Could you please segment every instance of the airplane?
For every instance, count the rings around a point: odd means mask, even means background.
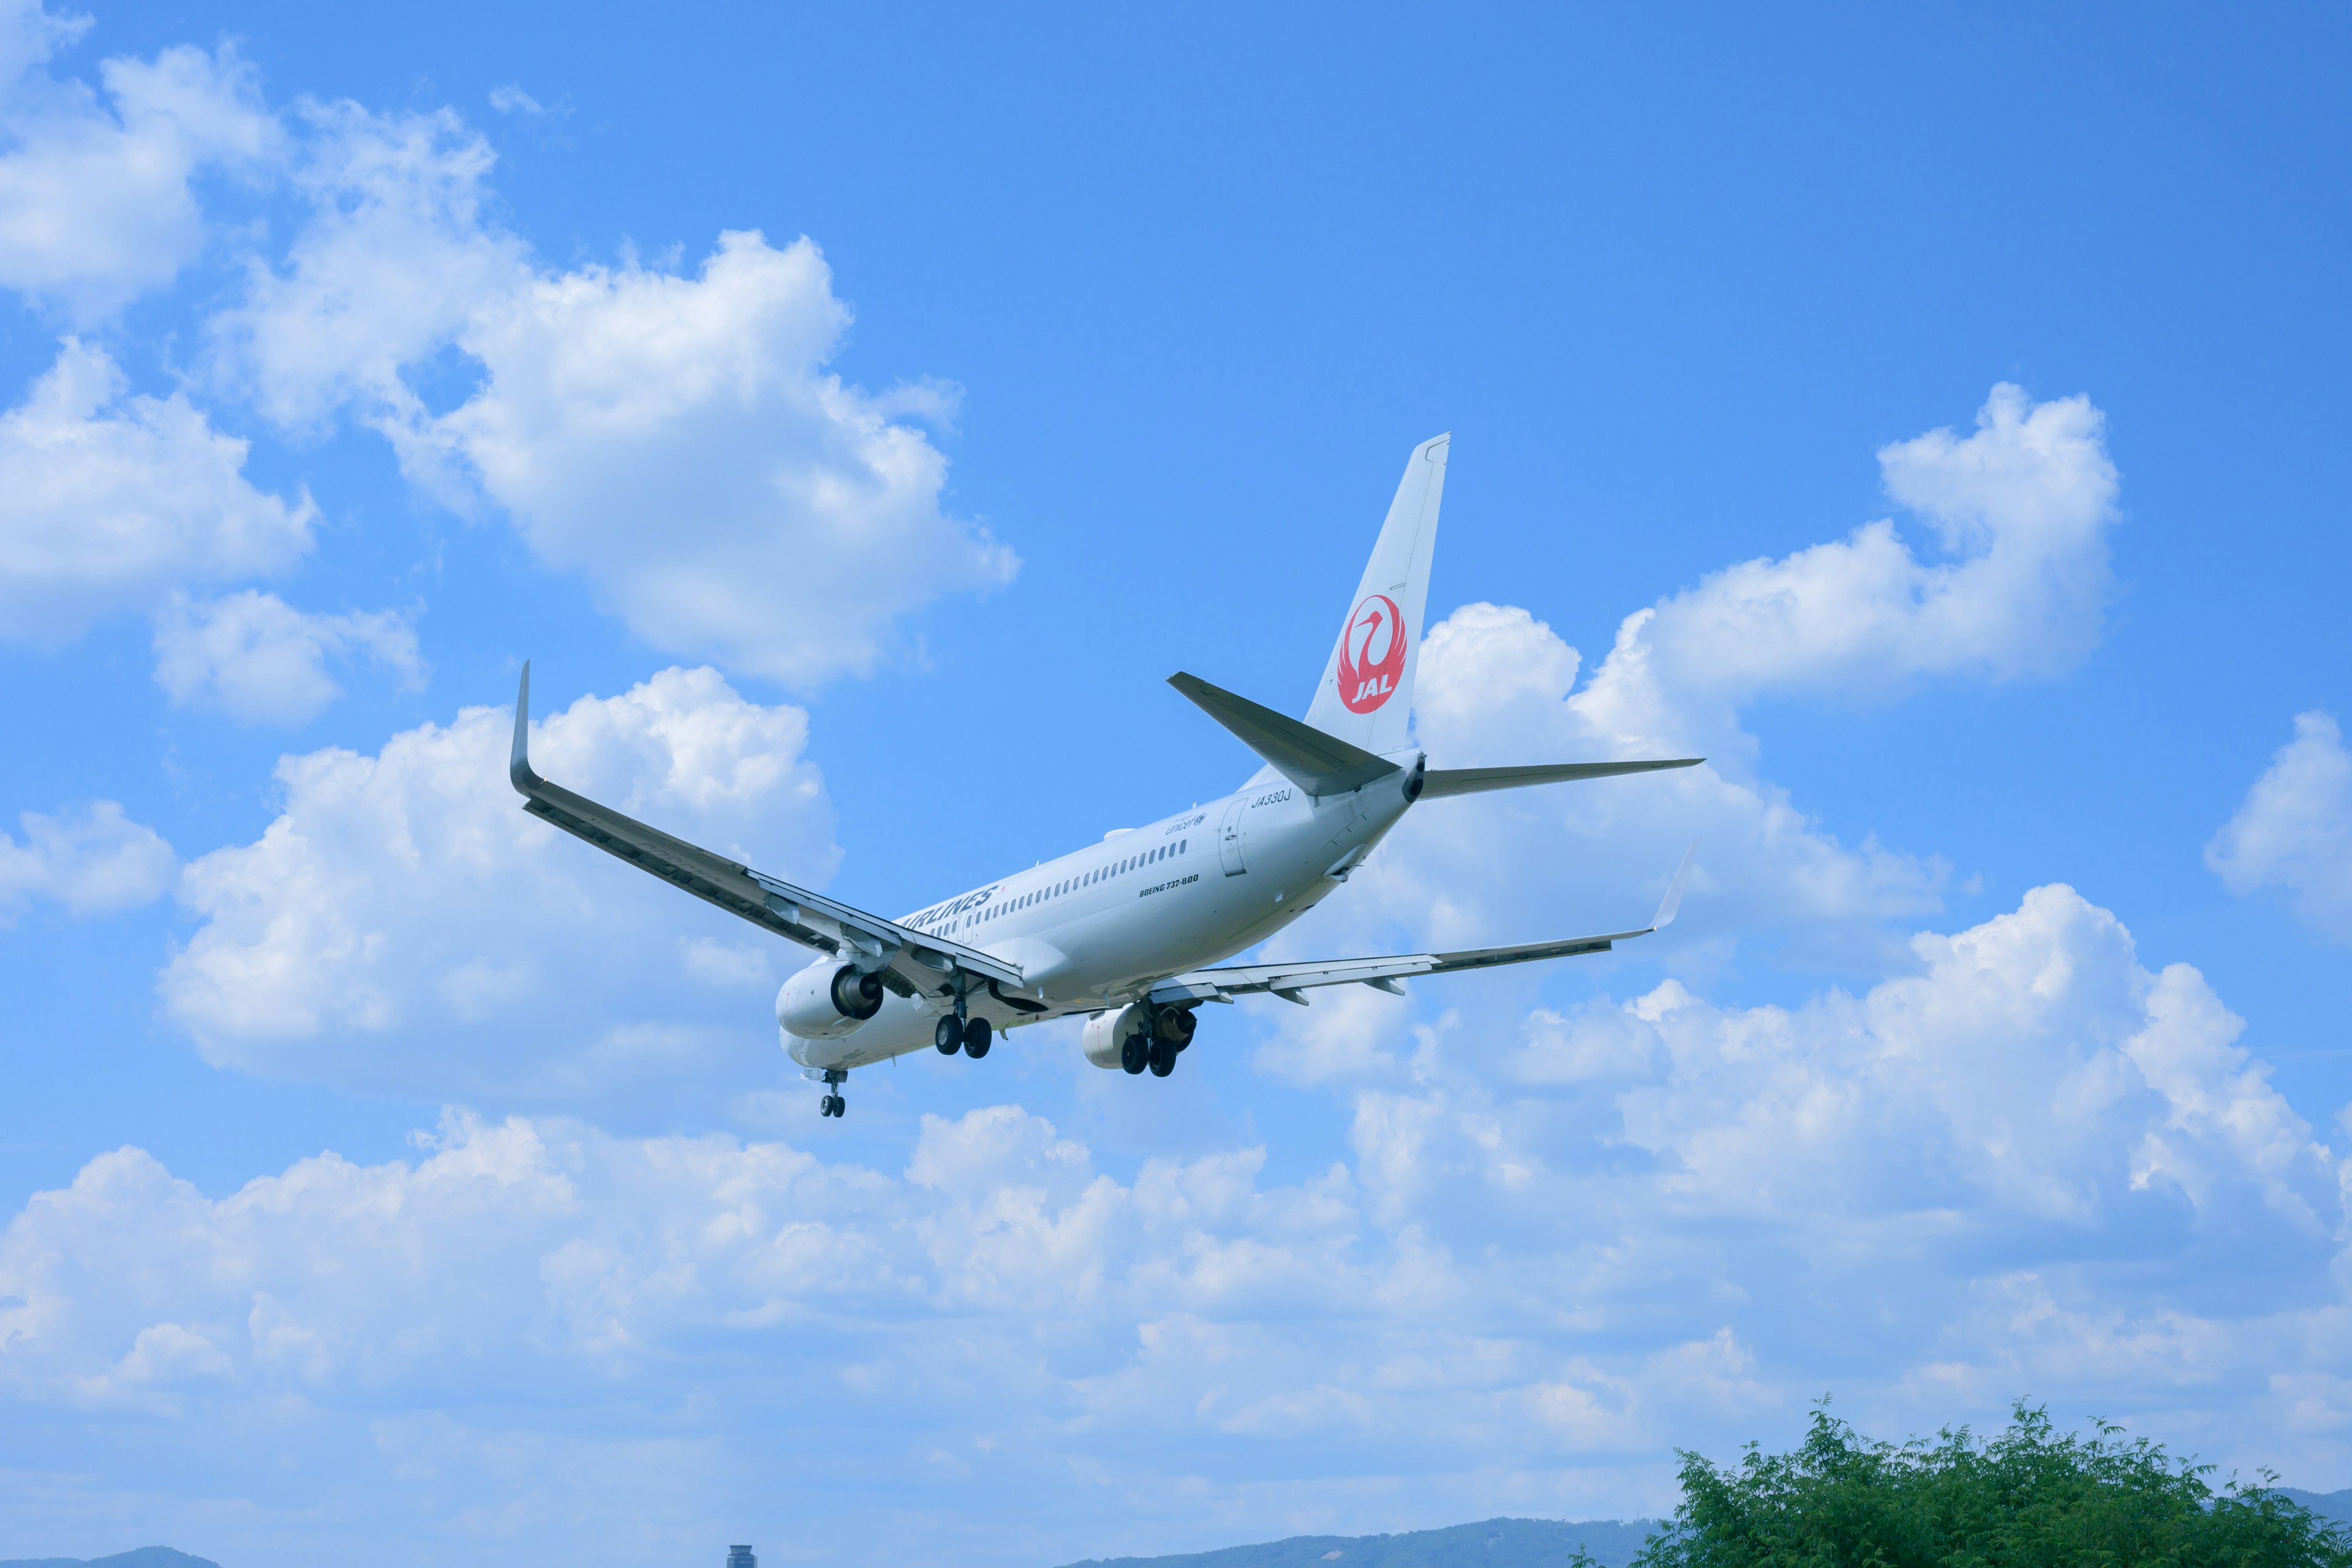
[[[1169,682],[1249,748],[1265,764],[1234,793],[888,920],[712,854],[539,777],[528,762],[529,662],[521,668],[509,773],[528,812],[820,956],[784,982],[774,1003],[781,1044],[806,1078],[824,1084],[820,1114],[840,1119],[849,1071],[925,1048],[985,1058],[996,1033],[1083,1015],[1082,1052],[1094,1066],[1167,1078],[1194,1037],[1200,1006],[1265,993],[1304,1005],[1310,988],[1361,984],[1402,996],[1404,978],[1598,952],[1664,928],[1676,916],[1692,862],[1686,852],[1651,923],[1639,929],[1510,946],[1417,954],[1217,966],[1287,927],[1342,884],[1412,807],[1429,799],[1696,765],[1703,757],[1435,769],[1407,731],[1450,437],[1443,434],[1415,447],[1303,722],[1182,672]]]

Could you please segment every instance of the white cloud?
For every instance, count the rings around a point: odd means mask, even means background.
[[[632,629],[655,646],[802,684],[875,664],[889,622],[944,594],[1004,584],[1016,566],[1011,552],[940,510],[947,459],[898,414],[940,411],[945,399],[930,390],[875,398],[824,372],[848,321],[817,248],[804,238],[778,251],[756,233],[728,233],[694,279],[660,271],[591,268],[535,281],[525,292],[479,310],[458,341],[486,367],[482,388],[460,408],[424,427],[419,437],[467,466],[548,563],[583,574]]]
[[[729,232],[693,274],[638,263],[550,272],[486,214],[492,153],[454,114],[379,118],[346,103],[307,110],[315,145],[300,177],[318,205],[279,268],[256,267],[247,300],[214,322],[223,363],[276,421],[306,427],[348,405],[392,439],[411,479],[452,506],[496,505],[549,565],[582,574],[634,633],[658,647],[798,684],[873,667],[896,619],[943,595],[1004,584],[1018,565],[1010,550],[942,509],[948,460],[906,416],[943,416],[952,393],[929,384],[870,395],[828,370],[850,321],[818,248],[805,238],[778,249],[755,232]]]
[[[599,1562],[598,1521],[700,1474],[720,1500],[779,1483],[839,1496],[824,1456],[851,1449],[942,1457],[882,1490],[906,1508],[823,1510],[817,1533],[887,1516],[866,1552],[929,1542],[923,1516],[1050,1498],[1051,1531],[982,1554],[1052,1561],[1137,1529],[1279,1533],[1290,1508],[1371,1479],[1435,1495],[1434,1509],[1559,1511],[1602,1489],[1605,1512],[1659,1504],[1675,1444],[1714,1450],[1793,1425],[1824,1386],[1885,1430],[1998,1412],[2020,1390],[2168,1434],[2193,1419],[2199,1451],[2225,1464],[2273,1460],[2280,1418],[2343,1385],[2340,1163],[2276,1092],[2194,970],[2146,968],[2115,917],[2053,886],[1970,931],[1916,938],[1917,973],[1788,1008],[1717,1006],[1674,982],[1632,1002],[1535,1017],[1515,1041],[1445,1029],[1353,1091],[1347,1163],[1272,1176],[1265,1150],[1235,1140],[1114,1175],[1084,1140],[1016,1106],[922,1118],[897,1171],[859,1165],[800,1096],[792,1142],[612,1135],[562,1118],[446,1119],[415,1160],[362,1166],[325,1153],[212,1199],[132,1148],[94,1159],[69,1189],[37,1195],[0,1240],[0,1397],[46,1413],[182,1410],[189,1444],[229,1420],[249,1436],[205,1496],[257,1496],[276,1440],[398,1428],[397,1454],[337,1461],[394,1507],[444,1521],[525,1506]],[[583,1434],[576,1489],[465,1456],[541,1452],[555,1433]],[[630,1473],[614,1457],[646,1436],[646,1409],[685,1451]]]
[[[156,679],[176,703],[219,710],[243,723],[299,724],[315,715],[341,692],[325,668],[329,658],[363,654],[396,672],[410,688],[421,685],[425,673],[408,617],[391,612],[326,615],[299,613],[272,595],[248,589],[205,603],[178,596],[156,617]]]
[[[501,84],[491,89],[487,98],[492,108],[501,114],[521,113],[535,117],[547,112],[539,101],[515,84]]]
[[[100,66],[104,98],[80,81],[56,81],[39,72],[52,50],[79,33],[88,19],[54,17],[37,5],[13,4],[0,31],[0,132],[12,145],[0,157],[0,284],[56,303],[84,322],[106,316],[142,293],[170,282],[204,245],[204,224],[190,182],[207,164],[250,172],[268,163],[280,146],[277,121],[260,104],[253,71],[228,46],[213,54],[185,46],[166,49],[151,61],[111,58]]]
[[[2352,940],[2352,756],[2347,756],[2335,719],[2313,710],[2295,717],[2296,739],[2280,749],[2234,815],[2205,849],[2205,861],[2232,892],[2244,895],[2268,887],[2291,891],[2300,912],[2315,927],[2338,939]]]
[[[100,799],[74,815],[58,817],[27,812],[19,816],[24,842],[0,832],[0,920],[36,898],[57,901],[77,915],[109,912],[151,902],[167,890],[177,864],[172,847],[148,826],[128,820],[120,803]]]
[[[44,645],[59,644],[108,613],[151,607],[181,585],[279,571],[309,548],[315,511],[307,496],[293,505],[255,489],[242,474],[248,444],[216,432],[183,396],[125,395],[125,379],[104,351],[68,338],[53,367],[36,383],[26,401],[0,415],[0,636]]]
[[[215,850],[187,867],[180,896],[203,922],[161,976],[166,1012],[194,1033],[208,1061],[268,1074],[415,1087],[489,1086],[575,1103],[603,1094],[698,1094],[714,1061],[729,1075],[782,1068],[765,1007],[677,986],[674,955],[682,935],[763,942],[736,921],[524,814],[506,777],[511,714],[479,707],[393,737],[375,757],[333,749],[281,760],[282,812],[255,843]],[[544,774],[687,838],[795,880],[822,881],[833,868],[829,808],[816,771],[803,761],[805,714],[744,701],[712,671],[671,669],[614,699],[585,698],[535,726],[533,761]]]
[[[2247,1226],[2246,1202],[2269,1210],[2273,1222],[2324,1238],[2338,1209],[2334,1160],[2235,1041],[2242,1026],[2188,964],[2146,971],[2116,918],[2062,885],[2031,891],[2017,910],[1951,937],[1922,935],[1912,943],[1926,973],[1884,981],[1858,1000],[1832,991],[1799,1010],[1710,1008],[1671,982],[1602,1024],[1603,1053],[1647,1055],[1647,1070],[1619,1099],[1630,1143],[1672,1158],[1679,1189],[1719,1209],[1781,1219],[1930,1211],[2105,1229],[2142,1193],[2170,1194],[2206,1224]],[[1527,1069],[1539,1078],[1549,1065],[1545,1042],[1529,1041]],[[1563,1045],[1572,1058],[1585,1044],[1571,1028]]]
[[[1888,493],[1923,519],[1949,559],[1923,562],[1886,520],[1780,560],[1745,562],[1629,618],[1580,705],[1604,731],[1665,743],[1719,744],[1729,737],[1732,709],[1764,692],[1881,693],[1919,677],[1975,672],[1996,679],[2045,675],[2067,668],[2095,645],[2112,584],[2106,537],[2116,518],[2117,474],[2104,447],[2104,416],[2083,395],[2033,404],[2019,387],[1995,385],[1968,437],[1943,429],[1884,447],[1878,456]]]
[[[529,285],[528,247],[486,216],[484,183],[496,159],[486,142],[452,111],[381,117],[346,101],[302,106],[299,118],[307,132],[294,178],[313,209],[292,237],[283,267],[251,262],[245,301],[212,322],[222,374],[281,426],[314,431],[347,402],[383,426],[398,431],[427,415],[402,375],[451,342],[478,307]]]

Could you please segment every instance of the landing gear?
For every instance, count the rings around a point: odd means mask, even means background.
[[[837,1068],[826,1070],[823,1078],[829,1090],[822,1099],[820,1104],[820,1116],[838,1119],[845,1112],[845,1100],[839,1093],[832,1091],[834,1087],[845,1082],[845,1071]]]
[[[1126,1073],[1135,1076],[1143,1072],[1150,1060],[1150,1043],[1140,1035],[1129,1035],[1121,1042],[1121,1067]]]
[[[989,1053],[992,1040],[992,1026],[986,1017],[975,1017],[968,1020],[962,1026],[961,1037],[962,1047],[966,1055],[975,1059],[982,1058]]]
[[[942,1016],[935,1027],[935,1047],[941,1054],[953,1055],[962,1047],[964,1034],[964,1022],[955,1016]]]
[[[1163,1038],[1154,1038],[1148,1047],[1148,1065],[1154,1077],[1166,1078],[1172,1072],[1180,1047],[1172,1041]]]

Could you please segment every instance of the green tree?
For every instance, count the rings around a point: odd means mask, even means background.
[[[1819,1407],[1803,1443],[1790,1454],[1767,1455],[1752,1443],[1737,1464],[1720,1468],[1696,1453],[1681,1452],[1682,1506],[1636,1560],[1634,1568],[2352,1568],[2352,1537],[2270,1489],[2276,1478],[2264,1471],[2260,1485],[2210,1487],[2211,1467],[2175,1461],[2147,1439],[2122,1440],[2120,1428],[2102,1423],[2089,1437],[2054,1432],[2046,1410],[2019,1403],[2009,1428],[1985,1440],[1962,1428],[1898,1445],[1869,1439]]]

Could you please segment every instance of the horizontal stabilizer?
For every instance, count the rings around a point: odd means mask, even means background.
[[[1430,769],[1426,777],[1422,798],[1433,798],[1693,766],[1706,759],[1690,758],[1458,769]]]
[[[1181,672],[1169,678],[1169,683],[1205,710],[1286,777],[1311,795],[1344,795],[1400,770],[1398,765],[1331,735],[1192,676]]]

